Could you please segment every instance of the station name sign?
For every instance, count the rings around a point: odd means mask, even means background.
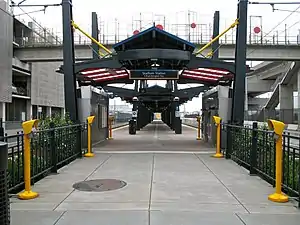
[[[141,79],[156,80],[163,79],[161,80],[179,79],[179,74],[178,70],[130,70],[130,79],[134,79],[138,80]]]

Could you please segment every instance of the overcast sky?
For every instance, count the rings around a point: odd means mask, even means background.
[[[201,0],[187,0],[181,1],[159,0],[145,1],[129,0],[125,1],[117,0],[73,0],[74,20],[84,29],[90,32],[91,28],[91,12],[96,11],[100,20],[105,25],[100,27],[106,36],[110,36],[111,39],[115,39],[116,30],[118,34],[118,39],[124,39],[127,35],[131,35],[134,30],[140,28],[140,14],[141,12],[142,28],[144,29],[150,26],[152,22],[163,24],[163,14],[165,17],[166,30],[173,33],[177,32],[181,35],[185,36],[189,28],[185,25],[181,26],[173,24],[188,24],[188,10],[190,10],[190,23],[202,24],[202,33],[208,35],[209,31],[209,25],[212,21],[214,11],[219,10],[221,17],[221,31],[236,19],[237,0],[211,0],[207,1]],[[291,41],[295,41],[300,27],[300,13],[295,13],[274,29],[273,28],[286,17],[291,13],[277,10],[273,13],[270,5],[249,5],[248,16],[252,16],[252,28],[256,26],[261,26],[261,20],[263,36],[272,36],[277,30],[282,41],[285,35],[285,25],[287,28],[287,35]],[[39,12],[28,15],[35,18],[39,23],[52,29],[57,35],[61,35],[62,20],[61,17],[61,7],[50,7],[44,12]],[[201,102],[198,98],[186,105],[187,111],[201,109]],[[60,0],[28,0],[23,4],[35,4],[60,3]],[[283,10],[295,10],[300,5],[276,5],[275,8]],[[25,12],[30,12],[42,8],[33,8],[23,7]],[[195,30],[191,30],[192,35],[200,32],[200,25]],[[15,8],[14,13],[17,15],[24,12],[19,9]],[[27,15],[20,16],[27,21],[32,19]],[[282,0],[279,2],[290,2],[293,0]],[[227,36],[231,39],[232,32]],[[15,0],[16,4],[22,0]],[[262,16],[261,19],[253,16]]]

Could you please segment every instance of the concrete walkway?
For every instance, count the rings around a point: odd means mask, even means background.
[[[93,158],[84,158],[76,161],[61,169],[58,175],[48,176],[33,186],[33,190],[39,192],[40,197],[34,200],[22,201],[15,198],[11,198],[11,215],[12,225],[82,225],[93,225],[97,224],[110,225],[165,225],[169,224],[180,225],[192,224],[215,225],[268,225],[298,225],[300,220],[300,210],[295,207],[296,203],[292,201],[284,204],[277,204],[267,200],[268,195],[274,191],[271,186],[256,176],[249,176],[247,171],[230,160],[210,158],[213,150],[203,143],[195,140],[196,130],[184,127],[182,135],[176,135],[163,124],[151,124],[140,131],[134,136],[129,135],[126,128],[120,129],[114,132],[115,140],[110,141],[105,145],[94,148],[97,155]],[[119,179],[124,181],[128,184],[121,189],[101,192],[84,192],[73,189],[72,185],[76,182],[95,179]]]

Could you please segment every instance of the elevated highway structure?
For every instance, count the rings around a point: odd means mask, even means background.
[[[299,53],[300,49],[300,45],[264,45],[247,45],[247,60],[252,61],[295,61],[300,60],[300,57]],[[28,62],[39,62],[58,61],[62,61],[63,57],[63,45],[39,45],[37,46],[20,47],[15,50],[15,54],[20,60]],[[83,45],[75,45],[75,54],[76,60],[80,61],[89,60],[93,58],[93,51],[90,44],[85,44]],[[231,44],[222,44],[219,49],[219,58],[223,60],[234,60],[235,52],[235,45]],[[205,56],[209,54],[210,49],[206,49],[201,53]],[[203,44],[198,44],[195,49],[195,53],[199,49],[205,45]],[[111,45],[107,45],[106,47],[111,50],[113,50]]]

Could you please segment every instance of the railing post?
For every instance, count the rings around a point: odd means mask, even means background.
[[[298,167],[298,191],[299,195],[298,204],[299,209],[300,207],[300,164]]]
[[[10,203],[8,195],[8,180],[7,176],[8,162],[8,144],[3,142],[0,142],[0,207],[1,211],[0,216],[0,224],[7,225],[11,224],[10,223]]]
[[[225,156],[226,159],[230,159],[231,158],[232,146],[232,135],[231,130],[232,132],[232,128],[229,123],[227,126],[227,136],[226,140],[227,142],[227,146]]]
[[[254,175],[258,172],[256,172],[257,164],[257,150],[258,132],[258,124],[257,122],[253,122],[252,131],[252,143],[250,155],[250,167],[249,172],[250,170],[250,175]]]
[[[32,135],[34,135],[33,129],[37,127],[38,120],[30,120],[22,123],[23,130],[24,136],[24,176],[25,190],[21,193],[18,195],[19,199],[26,200],[33,199],[39,196],[39,194],[35,192],[31,191],[31,147],[30,143]]]
[[[273,136],[276,142],[276,163],[275,167],[276,171],[275,188],[275,193],[271,194],[268,198],[270,201],[284,203],[284,202],[288,202],[288,196],[287,196],[283,193],[282,192],[282,156],[283,150],[282,143],[283,139],[282,136],[285,125],[284,123],[279,121],[273,120],[268,120],[268,125],[269,129],[273,132]]]
[[[51,172],[53,173],[57,173],[57,147],[55,141],[55,129],[54,129],[55,127],[54,122],[50,122],[50,139],[51,158],[52,167],[51,168]]]
[[[87,140],[88,144],[87,142],[88,152],[83,156],[88,157],[94,157],[94,153],[93,155],[92,151],[91,138],[92,140],[91,131],[91,126],[95,118],[95,116],[91,116],[87,117]]]
[[[198,125],[197,134],[197,139],[195,140],[201,140],[200,134],[201,126],[201,117],[199,116],[197,116],[197,120],[198,124],[196,125]]]
[[[214,157],[217,158],[223,158],[223,154],[221,152],[221,118],[217,116],[213,116],[214,122],[217,128],[216,131],[216,154],[212,156]]]
[[[78,157],[81,158],[82,158],[82,133],[84,129],[83,128],[81,124],[78,124],[77,131],[76,142],[77,146],[75,147],[77,147]]]
[[[0,118],[0,141],[3,141],[4,139],[4,131],[3,120],[4,119]]]

